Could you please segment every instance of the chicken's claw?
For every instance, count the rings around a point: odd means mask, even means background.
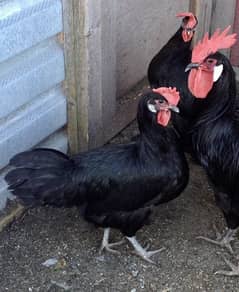
[[[151,259],[151,255],[152,256],[166,249],[164,247],[153,251],[148,251],[149,246],[145,247],[147,248],[142,247],[140,243],[136,240],[136,237],[132,236],[134,237],[126,237],[130,242],[133,246],[135,250],[134,249],[134,253],[135,253],[143,259],[148,262],[152,264],[157,264]]]
[[[120,245],[124,243],[124,239],[123,239],[120,241],[113,243],[109,243],[109,238],[110,228],[105,228],[104,230],[104,234],[102,242],[100,249],[99,253],[100,252],[101,254],[103,250],[107,250],[109,252],[116,254],[120,254],[120,252],[116,250],[112,249],[112,247]]]
[[[215,230],[216,234],[216,238],[215,240],[202,236],[198,236],[197,239],[201,239],[211,243],[227,249],[232,255],[234,252],[231,245],[231,240],[232,242],[235,238],[235,237],[237,230],[228,229],[225,234],[220,234],[215,226],[213,226]]]
[[[215,272],[215,274],[219,275],[232,276],[239,276],[239,263],[237,266],[230,261],[226,258],[223,255],[223,258],[226,264],[230,267],[231,271],[221,270]]]

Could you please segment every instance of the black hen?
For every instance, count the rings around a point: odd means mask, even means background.
[[[217,52],[217,49],[228,48],[234,44],[236,40],[236,34],[227,35],[229,27],[221,33],[218,31],[209,39],[207,35],[194,49],[192,55],[192,63],[188,67],[191,71],[189,76],[188,85],[193,94],[198,98],[195,102],[195,107],[200,107],[200,114],[197,118],[192,130],[192,142],[194,151],[197,158],[205,169],[215,189],[216,202],[223,212],[225,218],[229,229],[225,236],[217,240],[212,240],[204,237],[200,237],[218,245],[227,247],[232,252],[230,242],[233,238],[236,229],[239,225],[239,135],[239,101],[236,97],[236,87],[235,74],[229,60],[223,55]]]
[[[161,95],[153,91],[144,95],[139,103],[137,116],[140,133],[138,140],[129,144],[119,145],[109,145],[70,157],[57,151],[49,149],[37,149],[21,153],[13,157],[10,161],[10,165],[16,168],[8,173],[5,178],[9,185],[10,190],[27,205],[34,206],[48,204],[59,207],[85,204],[84,218],[88,221],[105,228],[104,236],[101,249],[112,251],[110,247],[115,244],[108,244],[109,228],[117,228],[124,234],[133,245],[137,253],[146,260],[151,261],[150,256],[156,252],[147,251],[136,241],[135,234],[148,221],[153,206],[169,201],[177,197],[187,185],[188,179],[188,168],[185,157],[173,128],[166,125],[171,115],[171,110],[178,111],[177,107]],[[172,100],[177,92],[170,89],[166,89],[168,100]]]
[[[182,24],[175,34],[151,61],[148,68],[148,78],[151,88],[156,88],[164,86],[168,87],[171,86],[175,86],[179,90],[181,98],[179,103],[180,113],[173,122],[177,130],[184,139],[185,140],[187,135],[188,125],[193,116],[193,104],[194,98],[187,86],[187,79],[188,75],[185,71],[185,68],[191,60],[191,43],[197,23],[196,17],[191,13],[181,13],[176,16],[184,17],[182,23]],[[187,140],[184,147],[189,146]]]

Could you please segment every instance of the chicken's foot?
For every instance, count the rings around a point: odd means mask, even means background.
[[[220,234],[215,226],[213,226],[215,230],[216,234],[216,238],[215,240],[202,236],[197,237],[197,239],[202,239],[213,244],[215,244],[221,247],[228,249],[231,254],[233,254],[234,253],[231,245],[231,240],[232,242],[235,238],[236,232],[237,234],[237,229],[227,229],[227,230],[224,234]]]
[[[116,250],[112,249],[112,247],[117,246],[124,243],[124,239],[121,240],[121,241],[113,243],[109,243],[109,240],[110,228],[106,228],[105,227],[104,232],[102,243],[100,249],[100,254],[104,249],[107,250],[109,252],[117,254],[120,254],[120,252]]]
[[[150,263],[151,263],[155,264],[155,262],[149,258],[152,256],[160,252],[166,248],[162,248],[157,250],[152,251],[148,251],[148,250],[147,246],[146,248],[142,247],[142,246],[137,240],[135,236],[131,237],[126,237],[130,242],[133,246],[137,255],[138,255],[146,261]]]
[[[239,276],[239,263],[237,266],[230,261],[224,257],[223,258],[226,264],[230,267],[231,271],[221,270],[215,272],[215,274],[229,276]]]

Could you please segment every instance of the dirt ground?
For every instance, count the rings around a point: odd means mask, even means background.
[[[137,235],[139,240],[144,243],[150,243],[152,249],[166,247],[163,251],[154,258],[158,265],[148,264],[132,253],[132,247],[127,243],[119,247],[120,255],[105,253],[101,255],[98,252],[102,237],[102,231],[87,223],[81,218],[77,209],[57,209],[49,207],[44,207],[30,210],[0,234],[0,291],[19,292],[39,291],[44,292],[52,291],[92,292],[132,292],[149,291],[166,292],[209,291],[217,292],[226,291],[239,291],[239,278],[233,278],[215,275],[215,271],[228,268],[222,259],[223,255],[237,263],[235,259],[225,250],[195,238],[199,235],[214,237],[215,235],[212,227],[215,222],[221,231],[225,226],[221,213],[215,205],[213,193],[201,168],[190,160],[191,177],[189,185],[180,197],[173,201],[158,207],[150,225],[144,227]],[[135,122],[113,140],[116,142],[124,142],[136,134]],[[48,267],[42,264],[49,259],[54,259],[58,262]],[[118,240],[121,235],[115,230],[112,234],[112,241]],[[233,248],[239,254],[239,241],[233,244]]]

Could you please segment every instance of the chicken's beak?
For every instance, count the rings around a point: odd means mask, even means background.
[[[169,105],[168,108],[169,109],[172,111],[175,111],[173,112],[179,113],[180,111],[178,107],[173,105]]]
[[[189,63],[185,69],[185,72],[187,72],[194,68],[198,69],[197,68],[201,65],[198,63],[190,63],[190,65]]]
[[[191,41],[192,38],[194,34],[194,30],[188,29],[184,29],[182,33],[182,37],[184,41],[184,42],[188,42]]]

